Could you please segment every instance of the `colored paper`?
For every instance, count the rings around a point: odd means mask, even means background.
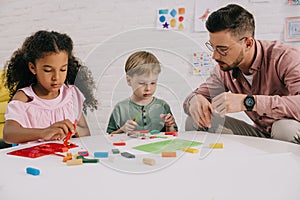
[[[66,146],[63,145],[65,144],[55,143],[46,143],[42,144],[30,147],[17,150],[10,152],[6,153],[9,155],[22,156],[22,157],[35,158],[47,155],[53,154],[57,152],[63,152],[63,148],[66,148]],[[67,146],[68,149],[73,148],[78,146],[76,145],[71,143]]]
[[[199,142],[181,139],[175,138],[177,139],[169,140],[165,140],[163,141],[146,144],[133,147],[133,149],[134,149],[151,153],[155,153],[156,154],[164,152],[170,152],[183,149],[183,148],[187,148],[200,145],[203,143]]]

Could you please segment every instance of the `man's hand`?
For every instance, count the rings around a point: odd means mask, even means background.
[[[189,104],[190,104],[189,108],[189,112],[195,123],[201,128],[205,127],[210,128],[211,126],[211,114],[214,115],[214,112],[212,106],[208,100],[203,96],[199,94],[197,94],[190,99]]]

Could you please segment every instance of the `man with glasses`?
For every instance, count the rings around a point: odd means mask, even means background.
[[[300,134],[300,52],[296,49],[286,45],[279,41],[264,41],[254,39],[254,31],[255,27],[253,15],[239,5],[231,4],[212,13],[208,18],[206,22],[206,27],[209,32],[209,40],[206,44],[207,48],[212,51],[214,60],[218,63],[208,79],[187,97],[184,103],[184,110],[189,116],[186,125],[186,130],[192,129],[235,134],[271,138],[293,142],[299,142]],[[244,111],[254,123],[253,126],[241,120],[226,116],[227,113],[234,113]]]

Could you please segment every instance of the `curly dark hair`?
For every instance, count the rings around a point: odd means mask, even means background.
[[[249,36],[254,37],[255,25],[254,18],[252,14],[242,7],[238,5],[234,4],[230,4],[225,7],[221,8],[218,10],[212,13],[208,18],[206,22],[206,27],[209,32],[213,33],[225,30],[229,30],[234,36],[245,36],[245,35]]]
[[[5,70],[4,77],[6,80],[5,86],[9,89],[10,93],[10,101],[18,89],[22,88],[27,87],[37,82],[36,77],[31,73],[29,69],[28,64],[30,62],[34,64],[37,59],[42,58],[46,56],[50,53],[57,53],[61,51],[67,52],[68,56],[68,67],[67,76],[65,82],[66,85],[76,85],[86,98],[83,107],[84,114],[87,112],[87,107],[89,107],[91,111],[94,111],[97,107],[98,102],[95,98],[93,92],[95,85],[91,72],[87,67],[82,65],[78,58],[74,57],[73,52],[73,42],[71,38],[66,34],[59,33],[54,31],[47,31],[41,30],[26,38],[21,48],[20,48],[14,52],[10,60],[6,64],[4,68]]]

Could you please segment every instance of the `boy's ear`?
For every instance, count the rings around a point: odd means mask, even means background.
[[[126,79],[128,86],[131,86],[131,77],[127,75],[126,74]]]
[[[33,75],[36,75],[36,69],[33,63],[29,62],[28,65],[29,70],[31,71]]]

